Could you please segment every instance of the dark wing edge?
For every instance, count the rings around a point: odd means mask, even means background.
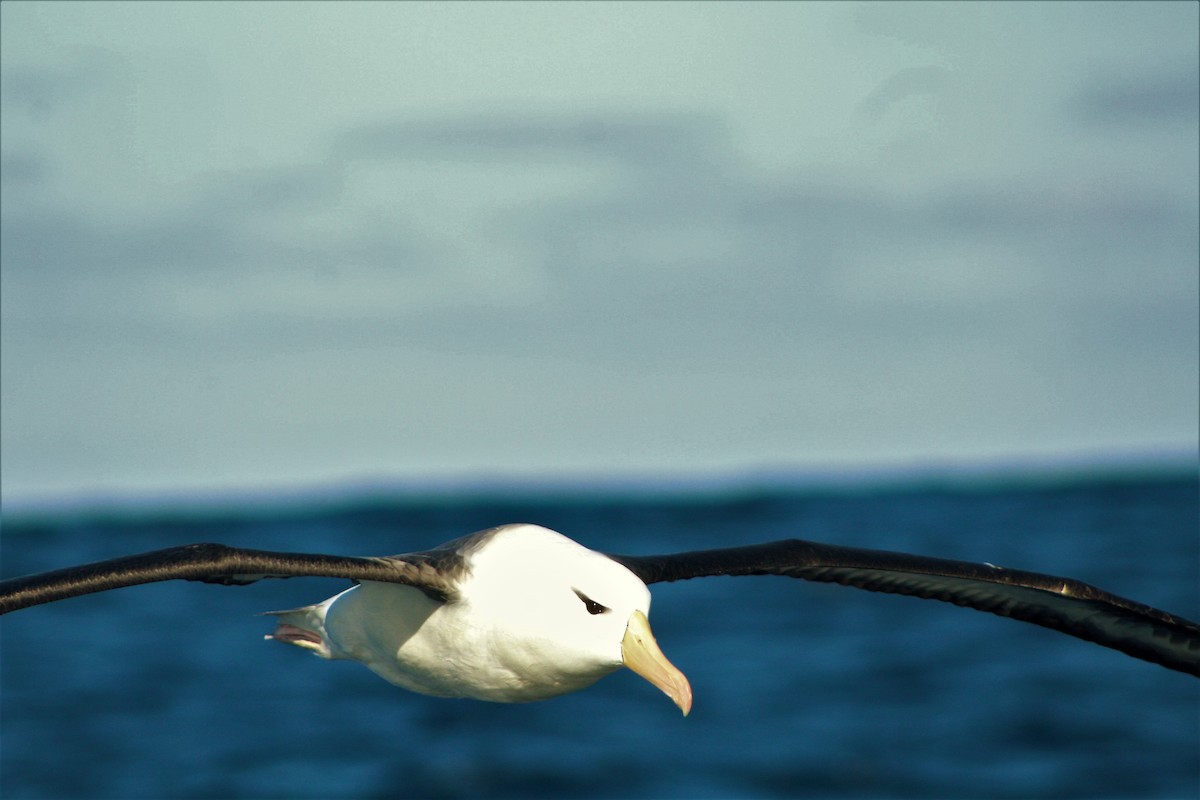
[[[1078,580],[981,564],[884,551],[836,546],[793,539],[757,545],[656,556],[610,555],[647,584],[719,575],[779,575],[813,581],[834,583],[866,590],[934,599],[1039,625],[1172,669],[1200,677],[1200,624],[1110,593]]]
[[[180,579],[232,585],[248,584],[264,578],[327,577],[405,584],[420,589],[433,598],[444,601],[454,595],[454,588],[423,553],[382,558],[367,558],[240,549],[212,542],[179,546],[0,581],[0,615],[32,606],[87,594],[154,582]]]

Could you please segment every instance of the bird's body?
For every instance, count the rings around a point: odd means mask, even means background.
[[[309,649],[326,658],[357,660],[391,683],[428,695],[510,702],[542,700],[581,689],[623,666],[622,642],[634,614],[648,615],[650,597],[645,585],[625,567],[550,530],[532,525],[517,525],[485,531],[444,547],[464,558],[450,601],[437,600],[410,586],[368,580],[314,606],[274,613],[280,624],[270,638]],[[585,599],[605,609],[592,614]]]
[[[323,602],[274,614],[279,622],[269,638],[304,648],[326,658],[357,660],[393,684],[425,694],[507,702],[542,700],[580,689],[625,665],[666,693],[687,714],[693,701],[687,678],[664,657],[649,629],[650,584],[708,576],[777,575],[944,601],[1050,628],[1185,673],[1200,676],[1200,625],[1072,579],[981,564],[794,540],[658,556],[611,555],[593,551],[552,530],[520,523],[481,531],[430,550],[387,557],[353,557],[247,550],[212,544],[187,545],[0,582],[0,614],[94,592],[174,578],[239,585],[265,578],[332,576],[355,580],[357,585]]]

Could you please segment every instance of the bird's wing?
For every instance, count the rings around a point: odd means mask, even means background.
[[[264,578],[315,577],[333,577],[361,581],[391,582],[412,586],[439,600],[447,600],[455,596],[456,586],[444,569],[455,553],[440,550],[386,557],[356,557],[276,552],[236,548],[218,544],[202,543],[174,547],[58,570],[0,581],[0,614],[71,597],[152,582],[180,579],[234,585],[251,583]]]
[[[648,584],[717,575],[779,575],[821,582],[831,582],[866,590],[935,599],[1040,625],[1176,670],[1200,676],[1200,625],[1160,610],[1117,596],[1077,580],[980,564],[883,551],[836,546],[799,540],[787,540],[765,544],[658,556],[610,555]]]

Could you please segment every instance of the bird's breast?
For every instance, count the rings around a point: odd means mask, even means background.
[[[467,603],[434,601],[418,589],[396,584],[365,582],[335,599],[326,613],[325,628],[335,658],[358,660],[387,681],[409,690],[433,696],[465,697],[498,702],[524,702],[546,699],[584,688],[620,665],[607,665],[583,672],[564,672],[553,656],[554,643],[526,635],[518,626],[512,626]]]

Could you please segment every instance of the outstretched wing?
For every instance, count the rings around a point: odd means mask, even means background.
[[[378,581],[410,585],[439,600],[451,599],[456,588],[436,566],[454,555],[443,550],[386,557],[355,557],[276,552],[236,548],[214,543],[201,543],[175,547],[17,578],[0,581],[0,614],[71,597],[152,582],[180,579],[234,585],[251,583],[264,578],[333,577],[359,581]]]
[[[1200,676],[1200,625],[1160,610],[1112,594],[1076,580],[979,564],[884,551],[835,546],[799,540],[786,540],[766,544],[656,556],[611,555],[647,584],[718,575],[779,575],[821,582],[831,582],[866,590],[935,599],[1040,625],[1179,671]]]

